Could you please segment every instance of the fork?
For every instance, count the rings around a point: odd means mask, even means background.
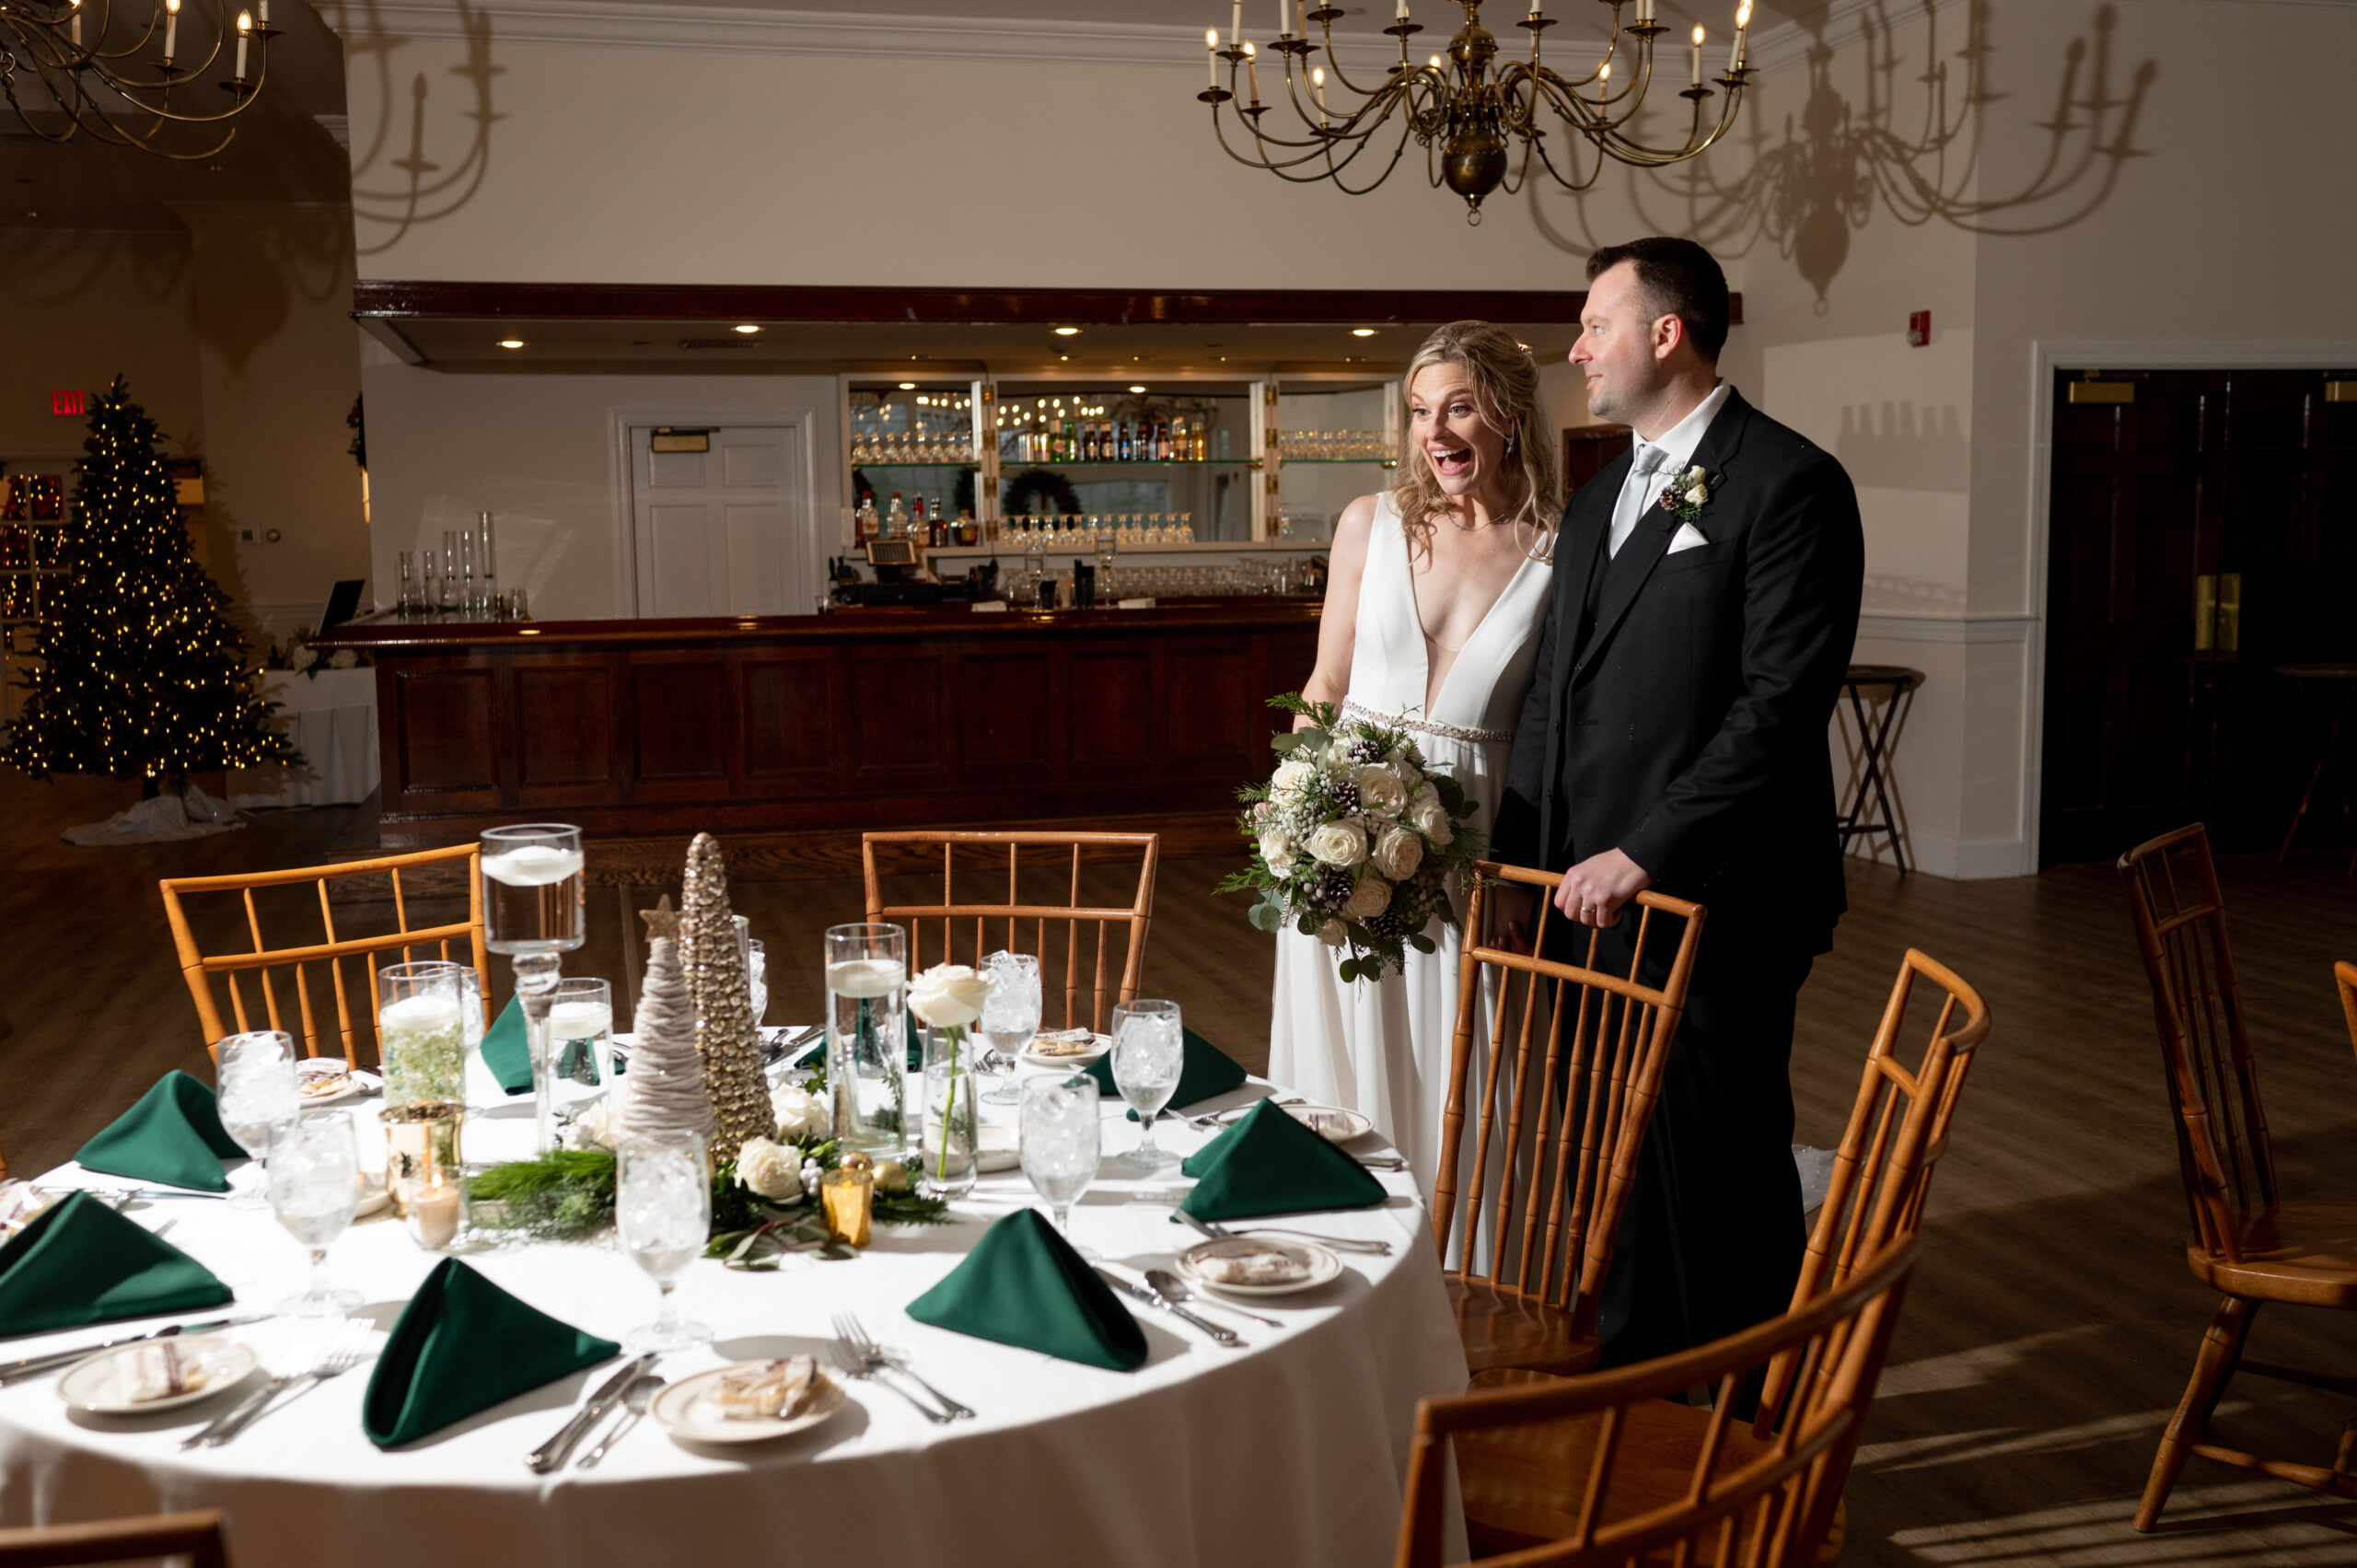
[[[1274,1226],[1241,1225],[1231,1227],[1201,1219],[1189,1214],[1182,1208],[1173,1208],[1172,1221],[1189,1225],[1208,1237],[1225,1239],[1241,1233],[1261,1233],[1285,1235],[1314,1241],[1331,1249],[1387,1257],[1392,1251],[1391,1244],[1385,1240],[1347,1238]]]
[[[350,1370],[364,1357],[366,1333],[373,1325],[367,1319],[348,1319],[344,1333],[331,1346],[322,1351],[303,1371],[275,1377],[210,1425],[180,1443],[180,1447],[219,1446],[230,1440],[264,1411],[281,1392],[292,1388],[296,1397],[315,1385]]]
[[[1250,1105],[1184,1118],[1188,1124],[1200,1129],[1216,1128],[1226,1125],[1229,1120],[1248,1114],[1263,1101],[1255,1101]],[[1267,1102],[1281,1106],[1307,1103],[1304,1098],[1296,1095],[1273,1098]]]
[[[946,1395],[897,1361],[888,1356],[853,1314],[837,1313],[831,1318],[837,1338],[833,1348],[838,1364],[853,1377],[883,1381],[938,1424],[960,1419],[973,1418],[975,1411]],[[939,1403],[939,1410],[930,1407],[902,1388],[881,1377],[880,1374],[888,1370],[901,1373]]]

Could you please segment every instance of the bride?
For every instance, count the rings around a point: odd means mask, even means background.
[[[1550,554],[1561,505],[1553,430],[1539,389],[1538,366],[1508,330],[1463,320],[1439,329],[1413,356],[1403,377],[1409,423],[1394,489],[1352,502],[1337,523],[1315,670],[1303,693],[1307,701],[1342,703],[1349,714],[1403,722],[1433,771],[1452,773],[1475,808],[1471,826],[1488,834],[1504,781],[1513,726],[1527,691],[1550,598]],[[1404,973],[1344,983],[1336,971],[1342,953],[1286,926],[1278,932],[1269,1076],[1315,1101],[1361,1110],[1401,1152],[1427,1191],[1435,1174],[1457,1001],[1461,937],[1455,927],[1433,931],[1434,953],[1407,952]]]

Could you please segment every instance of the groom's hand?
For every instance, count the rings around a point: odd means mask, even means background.
[[[1621,906],[1637,893],[1651,886],[1650,875],[1616,847],[1571,866],[1553,896],[1554,905],[1567,917],[1582,924],[1608,928],[1618,923]]]

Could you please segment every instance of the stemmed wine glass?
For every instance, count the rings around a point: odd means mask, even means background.
[[[1111,1069],[1115,1083],[1140,1120],[1144,1136],[1138,1147],[1117,1158],[1117,1163],[1134,1170],[1152,1171],[1174,1162],[1177,1157],[1157,1146],[1155,1134],[1156,1118],[1174,1095],[1183,1068],[1184,1040],[1179,1005],[1167,1000],[1140,1000],[1116,1005],[1113,1015]]]
[[[631,1352],[672,1351],[709,1342],[714,1333],[708,1326],[679,1317],[672,1292],[690,1263],[703,1252],[709,1236],[712,1191],[703,1136],[691,1131],[670,1130],[633,1133],[618,1148],[617,1225],[623,1247],[657,1285],[661,1293],[658,1318],[630,1331],[625,1345]]]
[[[296,1122],[300,1110],[293,1041],[287,1033],[274,1029],[227,1035],[217,1045],[218,1110],[225,1129],[253,1157],[254,1172],[251,1181],[238,1185],[230,1206],[253,1211],[268,1206],[268,1154],[273,1132]]]
[[[1066,1076],[1047,1075],[1030,1079],[1022,1086],[1020,1121],[1020,1165],[1036,1191],[1048,1203],[1058,1230],[1070,1239],[1069,1212],[1097,1173],[1101,1144],[1098,1088],[1096,1080],[1084,1073]]]
[[[328,1248],[351,1222],[357,1207],[359,1175],[357,1149],[350,1115],[338,1113],[282,1124],[273,1133],[268,1174],[270,1202],[280,1223],[310,1252],[310,1281],[307,1292],[276,1307],[281,1315],[306,1318],[344,1315],[362,1303],[359,1292],[330,1286],[324,1271]]]
[[[1039,961],[1036,956],[1002,951],[991,954],[984,966],[993,984],[978,1025],[992,1051],[1005,1063],[1006,1080],[992,1088],[983,1098],[986,1103],[1007,1105],[1017,1103],[1021,1098],[1016,1076],[1017,1055],[1037,1033],[1041,1020],[1042,997]]]
[[[486,947],[510,956],[527,1025],[528,1051],[533,1074],[537,1151],[545,1155],[554,1144],[548,1019],[563,952],[581,947],[586,939],[584,854],[579,829],[565,824],[532,824],[487,830],[480,836]]]

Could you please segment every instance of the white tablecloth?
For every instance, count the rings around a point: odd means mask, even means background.
[[[263,699],[282,705],[273,716],[307,761],[301,767],[274,766],[230,770],[228,776],[229,801],[241,808],[304,807],[362,802],[378,787],[380,770],[374,668],[325,670],[314,676],[290,671],[266,671],[260,680]]]
[[[175,1446],[221,1405],[120,1420],[70,1415],[47,1377],[0,1389],[0,1526],[206,1506],[229,1509],[232,1552],[241,1568],[315,1568],[322,1562],[443,1568],[638,1568],[663,1561],[1137,1565],[1367,1565],[1391,1558],[1415,1401],[1465,1388],[1468,1374],[1420,1203],[1407,1176],[1380,1176],[1393,1198],[1384,1208],[1279,1223],[1394,1243],[1389,1258],[1342,1253],[1343,1276],[1311,1295],[1252,1302],[1284,1329],[1237,1323],[1249,1348],[1224,1351],[1174,1318],[1140,1308],[1152,1357],[1133,1374],[1104,1371],[914,1323],[901,1308],[951,1270],[989,1222],[1031,1197],[1023,1176],[987,1175],[947,1228],[888,1230],[850,1262],[793,1259],[777,1273],[745,1273],[698,1261],[678,1291],[684,1310],[718,1331],[713,1349],[666,1356],[659,1369],[676,1378],[728,1360],[821,1351],[831,1312],[852,1309],[981,1418],[939,1428],[877,1384],[853,1384],[844,1411],[809,1434],[735,1451],[684,1449],[648,1420],[594,1469],[536,1477],[522,1460],[612,1366],[564,1378],[394,1453],[374,1449],[358,1425],[368,1365],[266,1416],[227,1447],[183,1452]],[[655,1287],[612,1243],[513,1245],[468,1255],[469,1263],[537,1307],[613,1340],[654,1315]],[[162,1200],[126,1210],[232,1283],[241,1307],[280,1300],[302,1283],[305,1256],[270,1216],[215,1202]],[[1074,1236],[1132,1279],[1192,1239],[1168,1209],[1186,1183],[1173,1167],[1158,1181],[1120,1179],[1110,1166],[1074,1211]],[[434,1262],[390,1220],[359,1223],[333,1246],[331,1269],[386,1327]],[[529,1145],[528,1096],[476,1119],[470,1158],[493,1139]],[[282,1365],[315,1328],[275,1319],[237,1331]],[[7,1342],[6,1359],[110,1335],[87,1329]],[[1117,1100],[1105,1108],[1107,1154],[1132,1147],[1138,1134]],[[1166,1120],[1165,1144],[1190,1150],[1208,1136]],[[114,1185],[66,1166],[43,1182]],[[1210,1105],[1241,1103],[1268,1090],[1258,1084]]]

